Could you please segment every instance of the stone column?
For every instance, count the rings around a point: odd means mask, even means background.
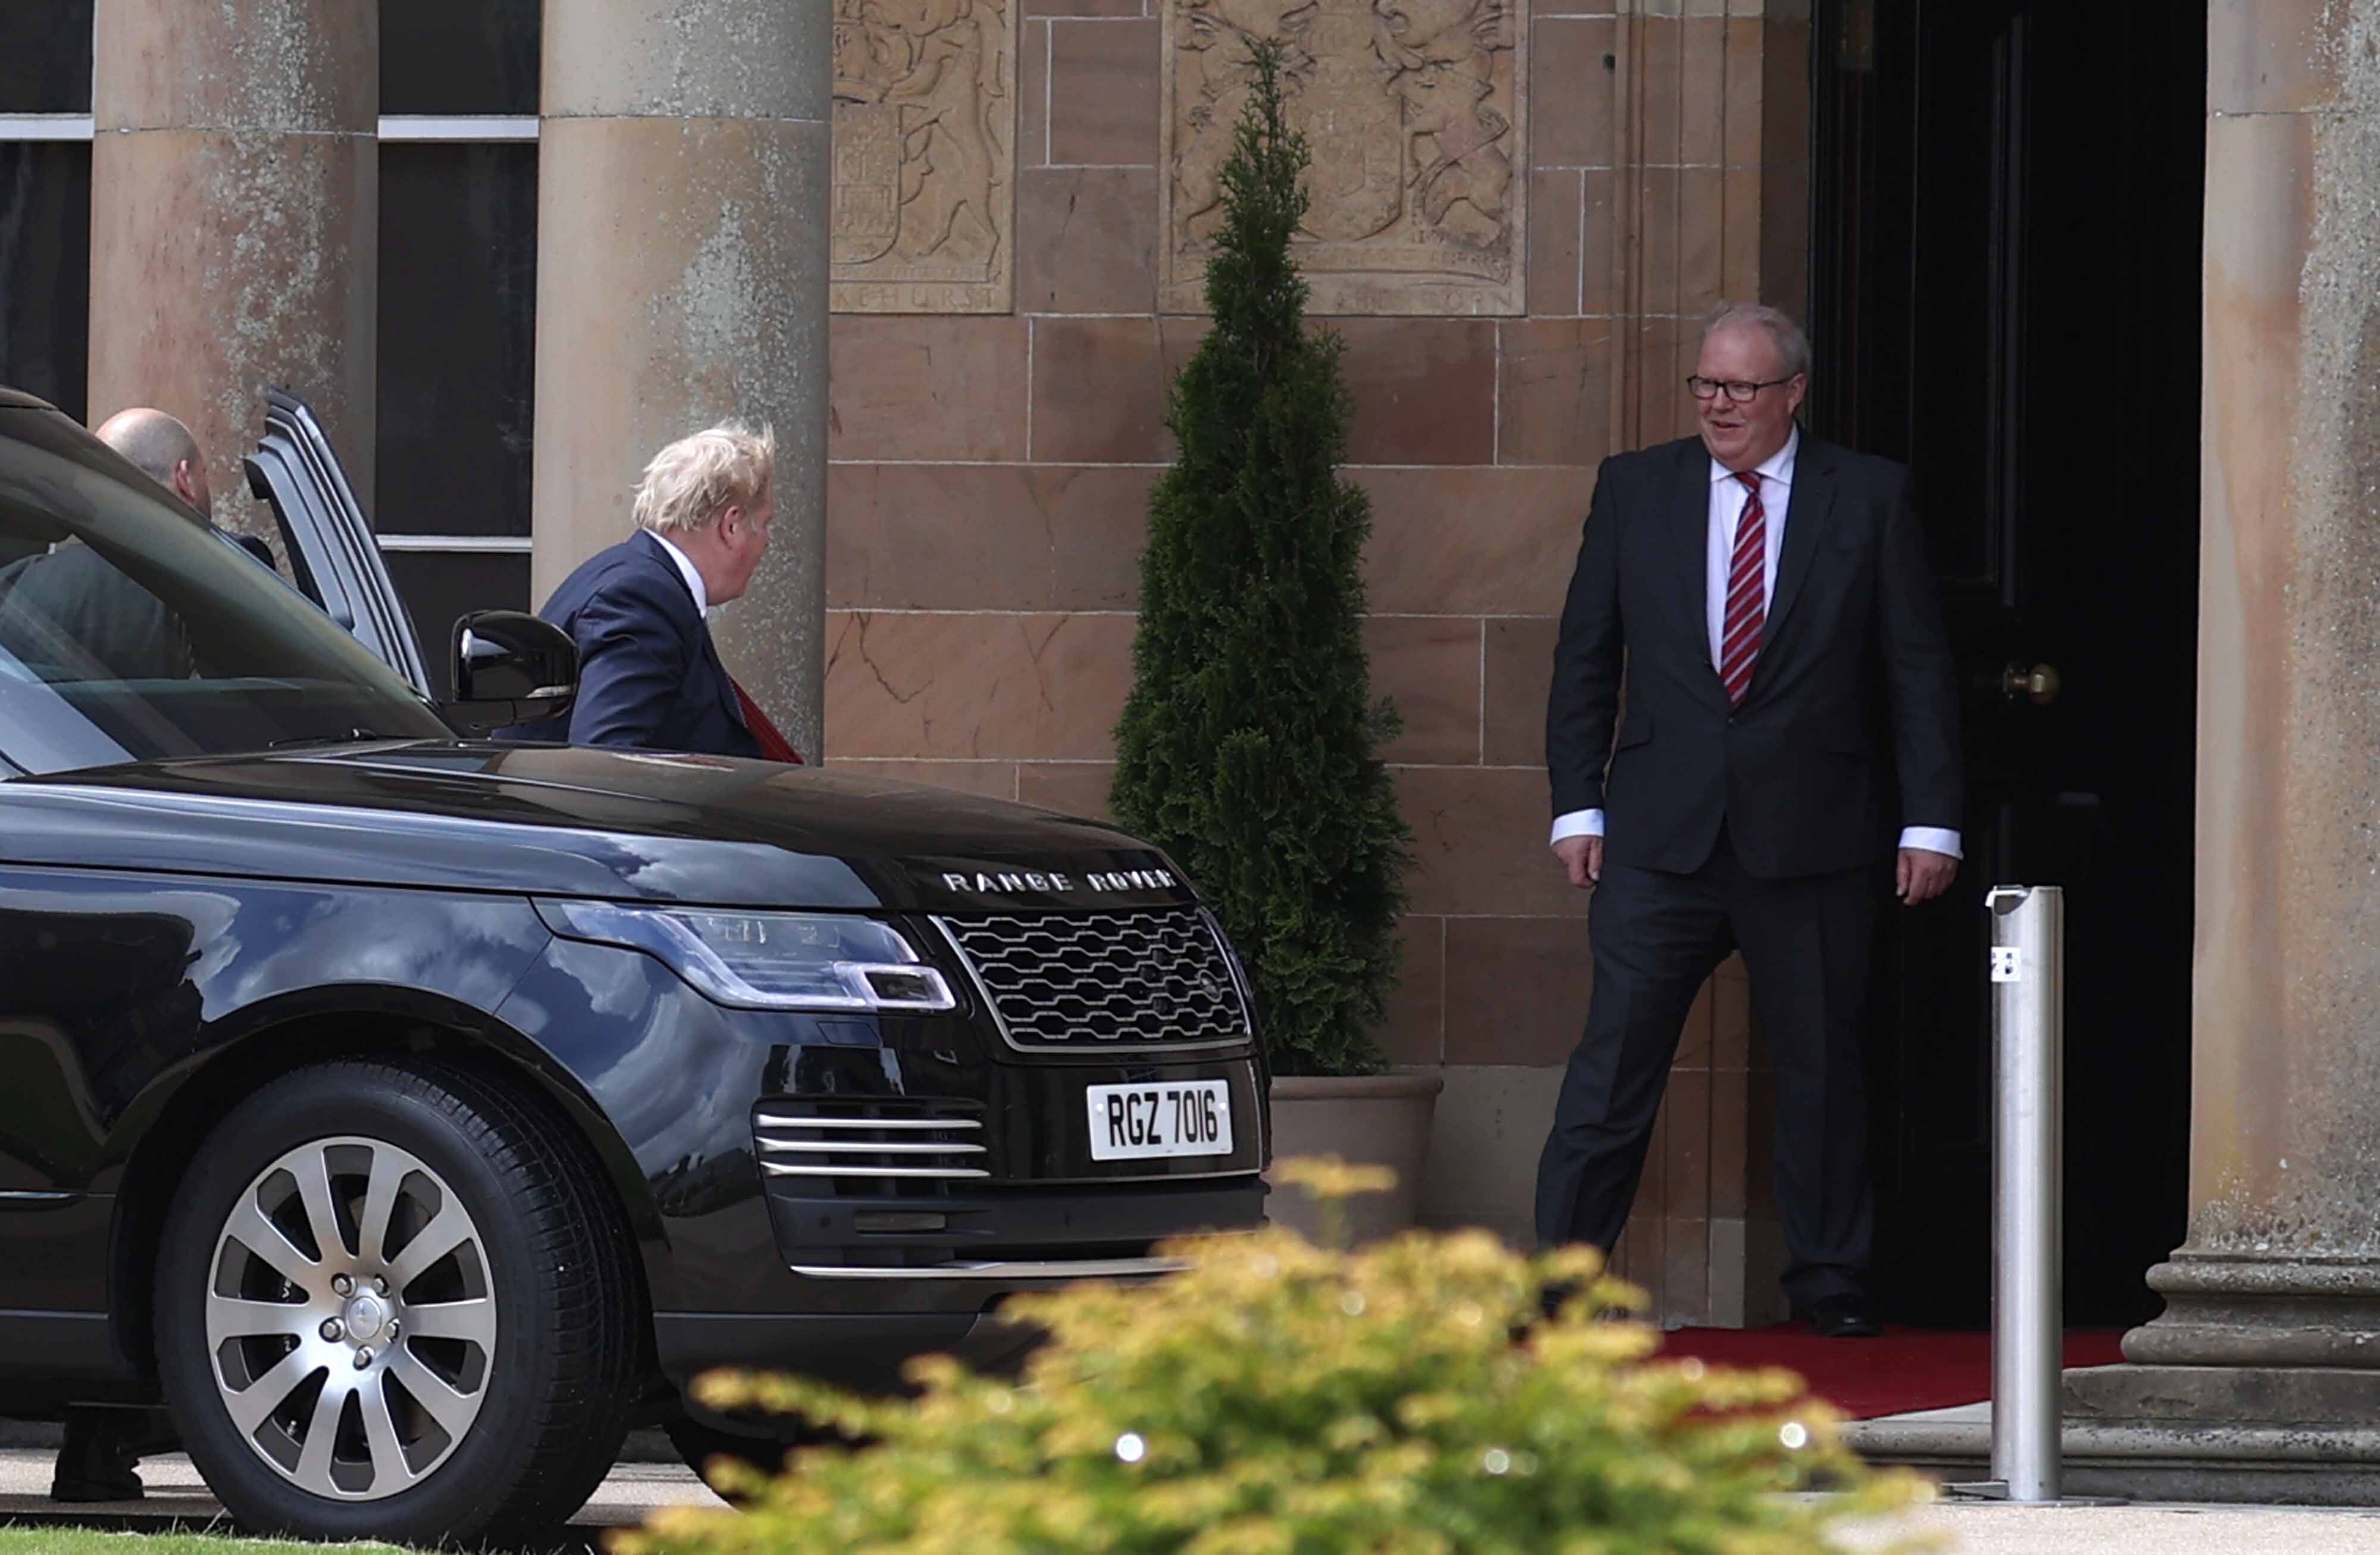
[[[265,389],[285,385],[315,408],[368,512],[373,488],[378,218],[379,0],[98,0],[96,32],[89,408],[93,425],[128,405],[155,405],[186,421],[202,444],[218,521],[266,533],[273,525],[249,501],[239,464],[262,430]]]
[[[650,455],[675,437],[730,418],[773,424],[779,447],[771,552],[747,598],[725,608],[715,630],[729,667],[808,759],[820,757],[829,294],[832,10],[820,0],[549,0],[544,18],[533,521],[533,598],[540,602],[577,562],[630,533],[630,492]]]
[[[2190,1240],[2149,1277],[2168,1309],[2124,1342],[2130,1368],[2073,1379],[2079,1412],[2104,1419],[2167,1424],[2198,1442],[2228,1442],[2301,1499],[2366,1500],[2380,1488],[2380,0],[2215,0],[2211,10],[2205,231],[2197,876]]]

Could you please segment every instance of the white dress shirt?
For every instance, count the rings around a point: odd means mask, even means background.
[[[1712,459],[1706,553],[1707,642],[1714,669],[1722,664],[1726,609],[1738,528],[1751,498],[1742,482],[1724,466]],[[1797,425],[1781,450],[1757,467],[1765,518],[1762,590],[1764,618],[1773,601],[1800,436]],[[1960,833],[1954,830],[1927,827],[1905,827],[1899,844],[1961,857]],[[1604,836],[1605,812],[1597,808],[1565,813],[1553,822],[1550,841],[1557,843],[1572,836]]]
[[[673,559],[690,590],[699,614],[708,614],[707,589],[698,568],[689,557],[671,541],[657,531],[649,531]]]

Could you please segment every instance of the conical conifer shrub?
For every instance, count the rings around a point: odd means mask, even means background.
[[[1372,699],[1363,637],[1362,552],[1371,523],[1366,493],[1339,474],[1351,419],[1337,336],[1305,327],[1306,290],[1291,249],[1306,207],[1307,147],[1286,118],[1281,46],[1257,44],[1253,86],[1221,175],[1223,216],[1207,269],[1206,295],[1214,327],[1172,385],[1169,420],[1180,455],[1154,489],[1142,565],[1134,685],[1121,720],[1111,805],[1121,820],[1171,853],[1220,917],[1251,972],[1274,1073],[1347,1075],[1384,1067],[1373,1035],[1394,979],[1395,931],[1411,839],[1379,750],[1399,728],[1393,707]]]

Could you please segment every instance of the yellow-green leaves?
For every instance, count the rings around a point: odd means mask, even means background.
[[[917,1401],[868,1403],[792,1379],[712,1377],[699,1393],[713,1407],[796,1412],[873,1440],[870,1448],[808,1448],[739,1514],[678,1510],[613,1541],[620,1555],[730,1555],[764,1550],[823,1555],[1815,1555],[1832,1522],[1907,1501],[1917,1482],[1872,1473],[1837,1443],[1835,1416],[1784,1371],[1733,1372],[1661,1357],[1652,1328],[1597,1315],[1641,1306],[1643,1294],[1604,1276],[1591,1252],[1524,1258],[1484,1233],[1414,1233],[1350,1253],[1318,1247],[1279,1229],[1174,1245],[1195,1267],[1152,1284],[1095,1283],[1014,1299],[1004,1310],[1050,1333],[1018,1383],[976,1375],[943,1358],[916,1364]],[[1318,1162],[1281,1173],[1331,1197],[1377,1187],[1361,1170]],[[1843,1492],[1825,1499],[1779,1494],[1814,1487]],[[1547,1292],[1575,1288],[1548,1318]]]

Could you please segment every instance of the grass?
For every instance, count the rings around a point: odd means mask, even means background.
[[[194,1534],[135,1534],[61,1527],[0,1528],[0,1555],[293,1555],[297,1552],[336,1549],[349,1555],[399,1555],[394,1547],[377,1544],[331,1546],[240,1539]]]

